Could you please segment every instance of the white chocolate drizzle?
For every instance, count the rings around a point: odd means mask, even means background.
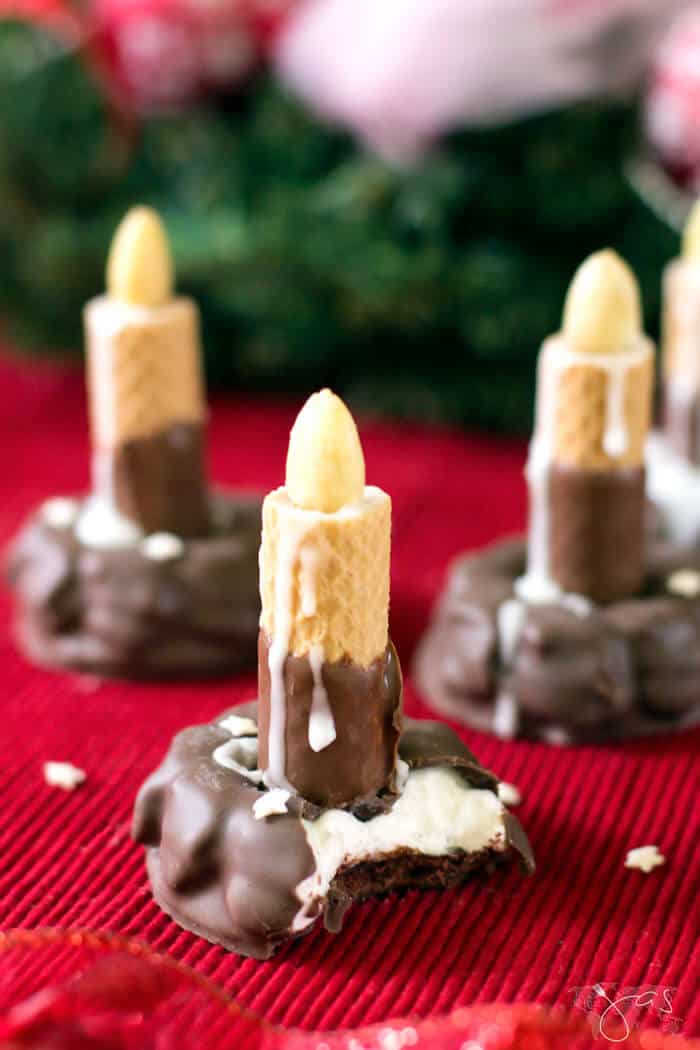
[[[608,369],[608,379],[606,393],[606,420],[602,443],[604,452],[609,456],[615,458],[623,455],[628,451],[629,439],[625,414],[626,375],[630,366],[626,365],[623,369]]]
[[[503,664],[507,666],[511,665],[524,624],[526,613],[526,604],[516,598],[511,598],[501,603],[497,611],[497,619],[500,657]]]
[[[300,567],[299,571],[300,597],[301,614],[305,617],[312,617],[316,615],[317,609],[317,600],[316,583],[319,564],[320,559],[318,549],[310,544],[303,544],[299,552]]]
[[[311,522],[300,516],[289,516],[286,522],[286,528],[280,531],[275,570],[275,610],[274,633],[268,652],[268,662],[270,677],[270,717],[268,737],[268,765],[264,775],[264,783],[271,788],[280,787],[287,790],[293,790],[286,777],[286,748],[285,743],[286,721],[286,693],[284,677],[284,668],[288,654],[293,622],[292,602],[295,567]]]
[[[117,510],[114,498],[111,458],[111,452],[97,448],[93,452],[91,460],[93,493],[84,505],[78,518],[75,531],[79,541],[86,546],[98,549],[120,549],[134,547],[145,537],[140,527],[124,516]]]
[[[512,739],[516,734],[518,726],[518,706],[514,697],[507,690],[498,694],[495,701],[492,722],[492,729],[495,735],[502,739]]]
[[[261,784],[263,780],[262,771],[257,767],[258,757],[258,743],[257,738],[233,738],[216,748],[212,755],[213,760],[221,767],[235,772],[256,784]]]
[[[313,677],[312,705],[309,719],[308,730],[309,745],[313,751],[318,753],[333,743],[337,736],[335,724],[322,674],[324,659],[324,651],[322,645],[314,645],[309,652],[309,660]]]

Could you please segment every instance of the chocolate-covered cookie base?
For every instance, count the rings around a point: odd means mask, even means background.
[[[528,872],[535,868],[531,849],[519,823],[498,800],[496,777],[484,770],[452,731],[440,723],[407,721],[399,748],[404,783],[394,799],[383,799],[369,820],[364,799],[358,812],[317,807],[292,794],[264,788],[258,767],[257,704],[248,704],[228,712],[210,724],[191,727],[176,736],[161,767],[144,784],[135,803],[133,837],[147,847],[149,874],[156,902],[182,926],[233,951],[263,960],[288,940],[305,934],[323,917],[327,930],[339,932],[346,909],[355,901],[411,887],[442,888],[459,884],[476,868],[486,868],[517,855]],[[473,848],[423,852],[415,845],[414,825],[453,824],[439,793],[443,784],[446,791],[458,792],[461,805],[469,807]]]
[[[255,665],[259,612],[257,561],[260,532],[260,500],[255,496],[216,494],[211,503],[211,528],[208,536],[183,541],[174,536],[149,537],[120,548],[90,547],[79,539],[75,526],[84,504],[78,500],[52,500],[31,517],[10,549],[7,574],[16,596],[16,634],[28,658],[44,666],[69,668],[87,673],[140,679],[219,675]]]
[[[479,553],[461,558],[452,567],[446,587],[414,659],[414,676],[427,701],[441,713],[504,737],[536,737],[559,743],[613,739],[677,729],[700,722],[700,553],[666,543],[652,543],[646,557],[646,577],[639,597],[598,607],[578,595],[564,594],[558,602],[528,604],[516,594],[516,581],[525,573],[525,542],[519,539],[497,544]]]

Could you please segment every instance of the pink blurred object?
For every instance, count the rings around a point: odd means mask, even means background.
[[[646,102],[645,124],[648,140],[654,152],[670,175],[680,184],[695,189],[700,188],[700,6],[697,6],[677,19],[661,42],[654,65]]]
[[[324,117],[354,130],[375,149],[398,162],[412,159],[435,137],[450,128],[501,121],[544,108],[600,94],[626,92],[637,86],[658,38],[673,14],[689,6],[689,0],[380,0],[308,0],[289,19],[276,44],[277,65],[286,81]]]

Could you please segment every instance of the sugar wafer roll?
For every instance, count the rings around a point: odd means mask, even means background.
[[[528,572],[518,587],[525,598],[546,600],[564,592],[579,594],[595,602],[609,602],[637,594],[643,582],[644,450],[650,421],[653,374],[653,345],[642,333],[639,294],[635,278],[625,263],[610,250],[593,254],[577,271],[566,299],[562,331],[544,342],[538,365],[536,422],[528,464],[530,507]]]
[[[700,201],[692,211],[686,226],[683,241],[682,255],[666,267],[663,279],[663,344],[662,367],[663,402],[663,429],[669,445],[683,459],[694,465],[700,465]]]
[[[355,424],[345,405],[327,389],[310,398],[296,420],[290,439],[285,486],[270,493],[264,502],[260,573],[262,607],[259,652],[260,760],[268,786],[287,788],[318,804],[338,806],[378,792],[393,784],[401,711],[401,675],[388,633],[391,501],[381,489],[365,485],[364,459]]]
[[[115,235],[107,268],[107,294],[89,302],[85,311],[87,374],[93,454],[93,491],[98,512],[84,518],[82,530],[93,530],[95,543],[129,542],[135,534],[165,532],[188,538],[205,535],[210,527],[204,461],[205,402],[202,376],[198,310],[193,300],[173,295],[173,268],[167,236],[156,212],[139,206],[128,213]]]

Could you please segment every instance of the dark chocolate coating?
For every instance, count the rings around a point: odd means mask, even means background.
[[[682,458],[696,466],[700,466],[700,398],[674,397],[666,384],[662,396],[662,411],[663,433],[670,447]]]
[[[700,572],[700,553],[662,545],[649,545],[644,584],[637,598],[593,608],[584,616],[561,604],[526,605],[514,652],[506,659],[499,640],[498,611],[504,600],[514,598],[514,583],[525,572],[526,552],[523,540],[508,540],[456,562],[414,660],[414,674],[417,685],[435,710],[483,730],[494,730],[494,713],[499,698],[507,697],[516,713],[515,735],[574,742],[613,739],[677,729],[700,722],[700,598],[686,598],[671,594],[667,585],[670,574],[680,568]]]
[[[144,783],[135,802],[132,837],[147,847],[148,871],[156,900],[181,926],[233,951],[260,959],[269,958],[282,943],[309,931],[291,929],[301,904],[295,895],[296,886],[316,870],[300,817],[313,820],[322,810],[308,811],[301,799],[290,797],[286,812],[257,821],[252,806],[265,790],[235,771],[220,767],[212,758],[213,751],[232,737],[218,724],[228,713],[257,719],[257,704],[248,704],[223,713],[211,724],[191,727],[176,736],[162,765]],[[518,856],[525,870],[535,870],[531,848],[515,816],[506,814],[506,851],[488,848],[472,855],[461,851],[434,857],[405,849],[340,869],[313,918],[324,917],[326,928],[338,933],[346,910],[353,901],[412,887],[441,888],[462,882],[471,871]],[[470,786],[497,791],[497,779],[482,768],[456,735],[442,724],[409,721],[399,749],[402,757],[411,767],[448,765],[458,770]]]
[[[302,797],[320,806],[338,807],[385,790],[392,792],[396,753],[400,734],[402,694],[401,671],[394,647],[390,642],[384,654],[365,669],[347,661],[322,664],[321,675],[336,728],[336,739],[320,752],[314,752],[309,745],[309,722],[312,704],[314,681],[308,657],[287,656],[284,667],[286,708],[285,737],[286,779]],[[262,770],[267,770],[270,706],[269,637],[261,630],[258,657],[259,679],[260,757]]]
[[[48,526],[39,512],[32,516],[11,547],[8,562],[8,577],[17,599],[16,628],[20,644],[29,658],[48,667],[63,667],[100,675],[134,678],[157,678],[217,675],[255,666],[259,611],[257,559],[261,524],[261,500],[256,496],[232,496],[221,494],[212,499],[212,527],[208,536],[185,541],[183,555],[164,562],[146,558],[138,545],[128,549],[94,549],[79,542],[73,529]]]
[[[127,518],[135,522],[145,533],[168,532],[184,539],[207,536],[210,531],[210,515],[205,464],[205,432],[203,424],[176,422],[154,434],[125,441],[105,455],[110,468],[109,484],[117,510]]]
[[[553,580],[566,592],[583,595],[597,603],[611,602],[634,596],[641,588],[644,576],[644,553],[645,473],[643,468],[609,471],[554,465],[549,468],[548,489],[549,515],[549,571]]]

